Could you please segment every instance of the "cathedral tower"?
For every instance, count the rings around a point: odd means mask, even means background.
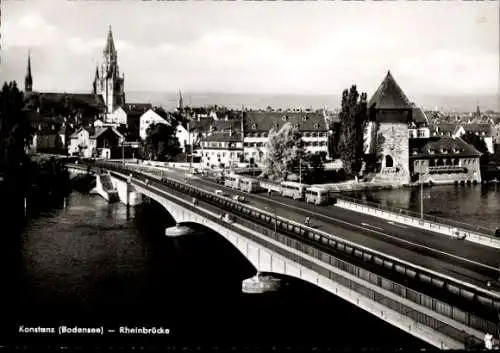
[[[117,52],[115,48],[111,26],[109,27],[107,38],[105,47],[103,51],[103,61],[100,70],[98,65],[96,68],[95,77],[93,85],[93,91],[94,93],[102,96],[106,106],[106,113],[111,114],[118,106],[122,106],[125,104],[124,83],[124,75],[120,75],[117,59]]]
[[[30,53],[28,50],[28,55],[27,72],[25,78],[25,92],[32,92],[33,78],[32,80],[31,66]]]

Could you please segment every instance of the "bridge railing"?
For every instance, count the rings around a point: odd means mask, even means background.
[[[436,224],[437,226],[442,225],[453,228],[463,229],[461,230],[476,232],[479,236],[494,239],[498,239],[493,236],[495,230],[485,227],[466,223],[449,219],[434,216],[427,214],[423,214],[423,220],[429,222]],[[422,220],[422,215],[419,213],[405,209],[383,205],[379,203],[372,202],[335,193],[335,199],[353,203],[357,205],[362,205],[377,210],[386,211],[396,215],[409,217],[417,221]],[[265,190],[273,190],[279,192],[281,191],[281,187],[279,183],[272,182],[268,180],[259,180],[261,188]],[[131,167],[138,169],[142,167],[144,171],[152,171],[155,175],[159,172],[153,172],[152,167],[143,165],[141,166],[132,165]]]
[[[269,212],[264,211],[249,205],[240,203],[225,197],[208,192],[179,181],[164,177],[164,183],[185,194],[191,195],[217,205],[224,209],[229,209],[239,214],[266,224],[268,229],[273,229],[275,221],[278,231],[298,235],[302,239],[309,241],[318,246],[328,248],[368,264],[395,271],[410,278],[416,279],[433,286],[437,289],[445,290],[461,298],[473,300],[496,312],[500,307],[499,296],[495,294],[470,284],[432,271],[348,241],[330,234],[308,227],[296,222],[279,217]],[[423,306],[438,313],[451,318],[465,325],[484,332],[491,330],[495,327],[494,323],[476,315],[462,310],[447,303],[387,280],[377,279],[377,285],[415,303]],[[108,165],[108,168],[129,174],[131,170],[115,165]],[[346,262],[349,266],[353,266],[359,274],[362,268]],[[287,237],[286,244],[288,245],[292,240]],[[330,260],[320,260],[326,263]],[[320,250],[314,248],[313,252]],[[265,234],[270,234],[267,230]]]
[[[493,237],[494,230],[489,228],[453,220],[434,216],[423,213],[423,220],[425,221],[440,224],[465,230],[477,232],[484,236]],[[405,209],[385,205],[360,199],[341,195],[343,196],[337,196],[338,199],[372,208],[389,212],[398,215],[402,215],[422,220],[422,214]]]
[[[387,279],[318,249],[314,249],[302,242],[273,231],[267,227],[261,226],[245,218],[236,216],[237,223],[262,235],[300,251],[322,262],[358,278],[357,281],[333,271],[324,266],[320,266],[302,257],[287,253],[280,247],[270,242],[265,242],[265,247],[293,260],[298,263],[332,280],[357,293],[401,314],[412,319],[418,323],[431,328],[467,345],[479,345],[482,341],[466,332],[400,302],[370,287],[374,285],[401,297],[402,293],[414,303],[430,309],[435,306],[446,306],[447,304],[428,297],[407,287],[398,284]],[[466,315],[471,315],[451,307],[450,313],[452,318],[461,323]],[[191,188],[185,184],[181,184],[185,191],[190,190],[191,196],[202,196],[200,190]],[[494,329],[495,324],[487,322],[482,328],[486,331]],[[258,243],[263,243],[262,239],[250,234],[245,235]],[[359,282],[367,282],[371,285],[364,285]],[[187,207],[194,209],[189,203]],[[219,197],[212,195],[214,200]],[[165,198],[171,198],[169,193]],[[227,204],[232,200],[226,199]],[[224,226],[231,227],[230,223]],[[477,319],[472,317],[473,321]]]

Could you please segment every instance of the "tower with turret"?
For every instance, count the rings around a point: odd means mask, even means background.
[[[103,57],[101,66],[97,65],[93,85],[93,93],[96,94],[101,95],[105,104],[107,114],[111,114],[118,106],[122,106],[125,104],[124,81],[124,74],[120,75],[117,57],[117,53],[114,42],[111,26],[109,26],[107,38],[105,47],[103,51]]]
[[[25,92],[32,92],[33,84],[33,80],[31,70],[31,58],[30,53],[28,50],[28,55],[27,72],[25,78]]]

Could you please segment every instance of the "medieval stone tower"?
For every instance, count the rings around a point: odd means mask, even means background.
[[[410,182],[409,163],[409,144],[408,125],[412,118],[412,105],[389,71],[386,77],[371,98],[368,104],[369,118],[372,127],[370,132],[372,143],[371,153],[375,155],[375,159],[379,168],[379,172],[376,179],[405,183]]]
[[[109,26],[108,34],[106,44],[103,53],[103,61],[101,67],[97,64],[93,86],[93,93],[102,96],[105,104],[107,114],[111,114],[118,106],[122,106],[125,102],[124,83],[124,75],[120,75],[117,59],[117,52],[115,48],[111,26]]]

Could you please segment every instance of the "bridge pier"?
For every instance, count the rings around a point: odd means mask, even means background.
[[[302,245],[292,238],[283,239],[276,236],[271,227],[259,225],[259,220],[269,222],[272,216],[251,206],[238,204],[231,200],[168,178],[165,183],[176,191],[172,192],[152,183],[148,184],[138,180],[133,181],[134,187],[147,197],[151,198],[163,206],[178,223],[174,230],[170,228],[165,231],[165,236],[182,236],[187,230],[180,231],[183,222],[199,223],[216,232],[233,244],[254,266],[257,271],[269,271],[301,278],[337,295],[399,328],[437,347],[457,349],[464,347],[464,335],[470,335],[476,338],[483,335],[475,327],[455,320],[456,313],[463,313],[459,309],[418,292],[412,291],[379,275],[340,259],[324,251],[320,248],[304,249]],[[378,253],[372,253],[368,250],[334,236],[317,231],[312,231],[293,221],[280,219],[278,225],[280,231],[292,232],[350,255],[383,267],[408,274],[408,269],[412,269],[410,275],[418,276],[430,281],[434,280],[422,269],[417,270],[406,264]],[[236,216],[236,222],[228,222],[219,218],[220,210],[227,211]],[[193,196],[204,201],[197,207],[193,207],[191,200]],[[238,217],[239,213],[254,218],[256,222],[249,221],[244,217]],[[409,308],[416,311],[419,315],[410,315],[404,311]],[[434,330],[436,324],[443,324],[447,330]],[[449,307],[453,310],[455,316],[451,317],[444,310]],[[428,307],[427,301],[441,305],[432,308]],[[464,317],[477,318],[469,313],[463,312]],[[205,207],[205,202],[212,205],[217,207]],[[411,296],[405,292],[412,292]]]

